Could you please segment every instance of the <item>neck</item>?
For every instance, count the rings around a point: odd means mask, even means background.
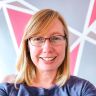
[[[34,84],[33,85],[38,87],[42,87],[49,88],[53,86],[54,85],[54,81],[56,74],[56,70],[55,72],[51,71],[37,71],[36,78],[34,80]]]

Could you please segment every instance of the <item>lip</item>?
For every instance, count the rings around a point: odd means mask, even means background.
[[[55,59],[57,57],[42,57],[40,58],[46,61],[51,61]]]
[[[53,63],[56,58],[56,56],[52,57],[40,57],[40,58],[44,63],[48,64]]]

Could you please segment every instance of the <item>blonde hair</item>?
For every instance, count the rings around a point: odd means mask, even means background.
[[[32,36],[39,34],[46,34],[46,28],[48,28],[51,23],[52,23],[55,18],[56,20],[56,18],[60,20],[64,27],[64,32],[67,37],[66,42],[67,42],[66,51],[65,57],[63,62],[59,68],[58,67],[56,78],[56,84],[60,85],[60,86],[64,85],[67,80],[68,79],[70,74],[69,67],[69,47],[68,34],[68,30],[65,22],[63,18],[57,11],[50,9],[44,9],[38,12],[34,15],[32,17],[29,21],[25,29],[25,30],[21,43],[21,49],[20,53],[21,52],[17,62],[17,68],[18,72],[15,82],[15,84],[20,83],[26,83],[29,87],[32,83],[33,78],[37,75],[36,74],[35,67],[31,59],[30,54],[28,47],[28,39]]]

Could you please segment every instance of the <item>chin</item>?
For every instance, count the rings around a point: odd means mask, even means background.
[[[56,71],[58,69],[54,68],[50,67],[52,68],[44,68],[39,70],[48,71]]]

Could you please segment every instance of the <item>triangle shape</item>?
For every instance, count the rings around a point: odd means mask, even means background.
[[[32,10],[26,6],[22,4],[17,1],[15,1],[8,4],[21,8]],[[23,2],[23,1],[22,0],[22,2]]]
[[[80,37],[71,32],[69,32],[69,45],[72,46],[78,39]]]
[[[14,10],[10,9],[7,9],[10,19],[13,29],[14,33],[18,46],[19,47],[21,42],[22,36],[24,32],[24,29],[28,21],[31,17],[32,15],[25,13]]]
[[[79,48],[79,44],[71,53],[70,58],[70,71],[72,75],[74,72],[76,61]]]
[[[92,12],[89,24],[89,27],[96,19],[96,0],[95,0]]]

